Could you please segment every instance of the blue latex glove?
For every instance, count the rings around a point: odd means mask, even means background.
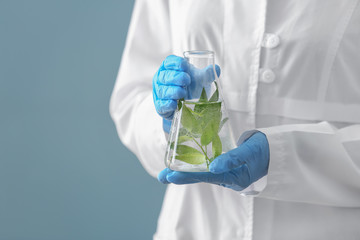
[[[156,110],[160,116],[167,120],[171,120],[177,107],[177,100],[184,98],[185,99],[199,98],[203,88],[207,88],[215,78],[212,67],[211,65],[203,69],[198,69],[191,65],[184,58],[172,55],[170,55],[165,59],[153,78],[153,98]],[[215,67],[218,77],[220,73],[220,68],[216,65]],[[164,121],[164,128],[169,125],[169,122]]]
[[[158,174],[158,180],[163,183],[188,184],[202,182],[210,183],[219,185],[239,191],[243,190],[251,184],[267,174],[269,162],[269,145],[265,134],[261,132],[256,132],[238,147],[230,151],[219,156],[210,164],[209,168],[210,172],[183,172],[173,171],[167,168]]]

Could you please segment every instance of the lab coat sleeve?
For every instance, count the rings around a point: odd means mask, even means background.
[[[131,150],[138,158],[145,169],[154,177],[165,167],[164,162],[164,157],[166,145],[166,141],[162,126],[162,118],[157,114],[153,103],[152,94],[152,78],[163,60],[171,51],[171,43],[169,26],[168,7],[166,0],[138,0],[135,4],[120,68],[110,102],[110,113],[117,129],[118,134],[123,144]]]
[[[258,130],[266,134],[270,147],[270,161],[268,174],[266,178],[267,182],[265,189],[259,195],[259,197],[269,198],[279,200],[301,202],[342,207],[360,207],[360,125],[353,125],[340,129],[327,122],[323,122],[316,124],[285,125],[259,129]]]

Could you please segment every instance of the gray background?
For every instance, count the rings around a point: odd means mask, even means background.
[[[106,0],[102,1],[78,0],[57,1],[45,0],[0,0],[0,240],[24,239],[28,240],[85,239],[151,239],[155,229],[165,187],[147,174],[134,155],[121,144],[109,115],[108,107],[110,95],[115,81],[124,45],[134,1]]]

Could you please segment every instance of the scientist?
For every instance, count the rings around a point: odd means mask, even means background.
[[[360,29],[360,0],[255,0],[197,1],[137,0],[135,5],[120,69],[111,99],[110,110],[121,140],[139,159],[149,174],[168,184],[154,239],[159,240],[201,239],[210,240],[252,239],[257,240],[359,239],[360,233]],[[209,173],[188,173],[172,171],[165,168],[163,160],[166,146],[165,132],[169,130],[170,120],[176,107],[176,100],[185,96],[184,87],[190,91],[192,78],[186,70],[186,61],[180,57],[185,50],[213,50],[216,54],[215,62],[221,67],[221,82],[223,93],[234,135],[239,137],[238,147],[220,156],[211,163]]]

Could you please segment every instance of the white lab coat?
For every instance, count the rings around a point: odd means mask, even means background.
[[[163,160],[165,151],[166,141],[162,127],[162,120],[155,111],[152,98],[152,77],[166,56],[172,54],[182,56],[182,51],[207,49],[216,52],[216,62],[222,69],[220,80],[234,133],[238,138],[245,130],[258,129],[267,135],[270,146],[270,163],[268,176],[263,178],[247,189],[261,191],[256,197],[243,196],[238,192],[211,184],[168,185],[154,240],[201,239],[227,240],[236,239],[302,239],[360,239],[360,5],[359,0],[228,0],[224,1],[188,0],[138,0],[135,5],[117,81],[111,99],[110,110],[121,140],[139,159],[146,170],[154,177],[165,167]]]

